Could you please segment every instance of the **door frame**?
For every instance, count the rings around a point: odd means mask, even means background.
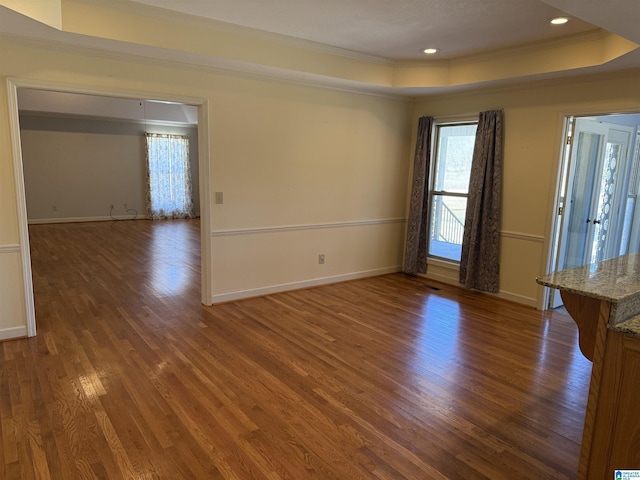
[[[566,161],[567,143],[567,135],[569,131],[569,126],[572,118],[608,116],[615,115],[640,115],[640,105],[627,108],[612,108],[608,110],[583,110],[578,112],[562,111],[558,113],[558,128],[559,134],[557,138],[558,145],[556,167],[551,183],[554,189],[549,192],[549,203],[547,227],[547,235],[545,242],[546,255],[543,259],[542,271],[546,274],[554,272],[557,249],[556,241],[563,218],[557,214],[560,206],[560,194],[562,186],[562,173]],[[549,298],[553,295],[554,289],[547,287],[541,287],[541,293],[538,297],[537,310],[549,310]]]
[[[565,160],[569,164],[562,169],[566,171],[566,183],[565,194],[571,196],[564,199],[561,226],[556,242],[558,251],[554,269],[571,268],[571,264],[567,267],[564,263],[567,253],[572,252],[576,239],[582,248],[579,258],[573,257],[582,266],[593,255],[592,248],[597,229],[595,221],[599,204],[599,198],[606,152],[609,144],[617,145],[624,144],[626,148],[618,159],[616,174],[619,178],[615,183],[610,205],[619,210],[622,206],[622,200],[628,187],[629,151],[633,135],[636,129],[625,125],[596,120],[594,117],[574,117],[570,145]],[[575,219],[571,216],[576,205],[572,205],[572,200],[583,195],[587,195],[580,211],[584,215],[580,217],[580,222],[587,216],[587,223],[579,225],[584,229],[583,234],[573,234],[569,236],[569,223]],[[608,258],[620,249],[609,239],[619,239],[621,228],[618,216],[612,214],[607,237],[605,257]],[[582,147],[586,146],[582,142],[582,134],[599,137],[595,161],[584,164],[584,157],[578,158]],[[592,182],[586,191],[582,187],[586,186],[578,182],[582,178],[584,182],[589,177]]]
[[[28,338],[36,335],[36,319],[28,228],[23,162],[19,120],[18,88],[27,88],[57,92],[83,94],[115,98],[151,100],[180,103],[198,107],[198,150],[200,209],[201,255],[201,300],[204,305],[211,305],[213,297],[213,276],[211,244],[211,185],[208,99],[144,91],[123,90],[112,88],[96,88],[78,85],[18,78],[8,78],[6,83],[8,99],[9,123],[13,160],[15,189],[22,272],[22,284],[27,333]]]

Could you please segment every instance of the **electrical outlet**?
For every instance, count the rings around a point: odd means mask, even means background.
[[[325,262],[325,255],[323,254],[319,254],[318,257],[318,263],[320,264],[324,264]]]
[[[57,212],[57,205],[53,204],[55,205],[52,205],[52,211]]]
[[[128,209],[128,205],[127,203],[123,203],[123,207],[125,211],[126,210]]]

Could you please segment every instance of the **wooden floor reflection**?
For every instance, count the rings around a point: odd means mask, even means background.
[[[566,314],[541,312],[484,295],[396,274],[206,307],[200,306],[199,227],[198,221],[162,222],[137,221],[58,225],[34,225],[30,229],[38,326],[37,338],[0,343],[1,478],[112,479],[465,479],[566,479],[575,478],[591,364],[581,356],[576,344],[576,327]]]

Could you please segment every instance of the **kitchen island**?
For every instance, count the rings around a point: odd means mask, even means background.
[[[578,326],[580,348],[584,356],[593,362],[577,478],[583,480],[614,478],[614,471],[619,469],[640,470],[640,254],[635,253],[588,265],[541,276],[536,279],[539,284],[558,289],[567,310]]]

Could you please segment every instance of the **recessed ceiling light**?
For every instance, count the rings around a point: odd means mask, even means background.
[[[565,24],[570,20],[566,17],[557,17],[550,20],[550,23],[554,25],[560,25]]]
[[[435,48],[427,48],[422,51],[426,54],[430,54],[429,55],[437,53],[437,49]]]

